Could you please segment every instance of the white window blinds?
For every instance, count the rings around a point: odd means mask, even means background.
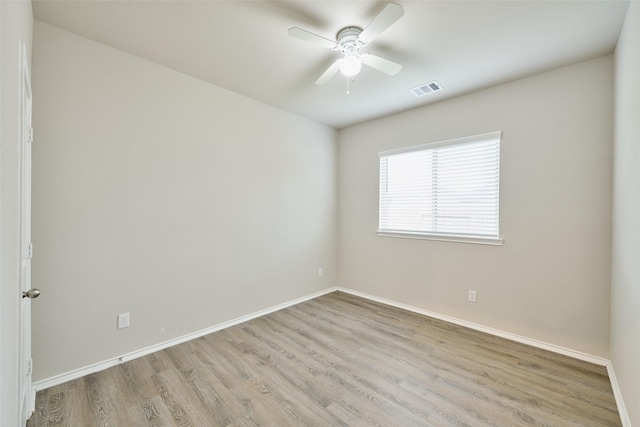
[[[379,233],[399,233],[486,239],[499,239],[499,173],[501,132],[488,134],[380,153]]]

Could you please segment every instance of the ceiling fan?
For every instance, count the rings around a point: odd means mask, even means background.
[[[359,73],[363,64],[389,75],[395,75],[402,69],[402,65],[384,58],[368,53],[360,52],[361,48],[365,47],[395,22],[405,13],[400,5],[393,3],[389,3],[384,8],[370,23],[364,30],[355,26],[349,26],[341,29],[337,34],[337,42],[294,26],[288,30],[289,36],[320,45],[332,50],[341,52],[344,56],[337,60],[316,80],[315,84],[321,85],[326,83],[339,71],[347,77],[355,76]]]

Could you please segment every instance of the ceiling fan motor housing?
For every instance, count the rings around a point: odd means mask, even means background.
[[[359,49],[365,44],[357,40],[362,31],[360,27],[350,26],[342,29],[338,32],[337,37],[339,48],[342,53],[346,55],[358,55]]]

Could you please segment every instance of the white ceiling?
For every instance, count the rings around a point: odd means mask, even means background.
[[[313,83],[337,57],[335,52],[288,36],[287,29],[297,26],[331,39],[343,27],[353,25],[364,28],[385,5],[385,1],[107,1],[95,0],[73,1],[33,0],[33,6],[36,19],[285,110],[339,129],[368,120],[450,98],[529,75],[613,52],[628,5],[627,0],[513,1],[394,1],[404,7],[405,15],[363,50],[403,64],[402,72],[392,77],[365,67],[351,85],[351,93],[346,95],[346,78],[338,74],[327,85],[318,86]],[[433,80],[438,80],[445,90],[418,99],[408,89]]]

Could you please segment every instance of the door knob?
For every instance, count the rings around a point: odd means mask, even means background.
[[[40,290],[36,288],[34,288],[22,293],[22,297],[24,298],[26,297],[32,299],[37,298],[40,294]]]

